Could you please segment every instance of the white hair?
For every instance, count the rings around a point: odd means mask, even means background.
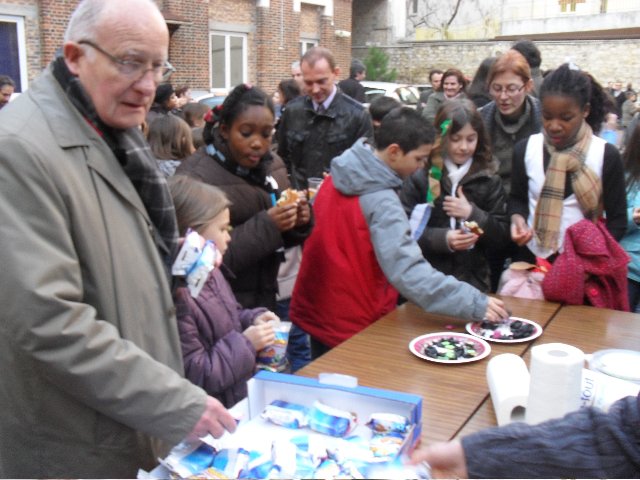
[[[95,32],[98,26],[101,15],[109,4],[114,0],[82,0],[72,14],[65,33],[64,42],[86,40],[90,40],[95,39]],[[138,0],[153,6],[159,13],[160,11],[156,3],[152,0]]]

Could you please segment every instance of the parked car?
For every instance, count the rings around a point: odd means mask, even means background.
[[[367,81],[362,81],[361,83],[365,89],[366,105],[370,104],[374,99],[383,96],[387,96],[395,99],[408,106],[415,108],[418,102],[419,96],[419,92],[415,87],[408,85],[389,82]]]
[[[192,95],[193,101],[203,104],[207,105],[208,107],[213,108],[223,103],[228,93],[226,89],[217,89],[209,92],[203,91],[192,91]]]

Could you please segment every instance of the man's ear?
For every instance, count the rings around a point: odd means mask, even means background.
[[[336,66],[336,67],[333,72],[336,77],[339,77],[340,73],[341,72],[340,67]]]
[[[78,44],[74,42],[66,42],[63,47],[63,53],[65,60],[67,66],[72,74],[77,76],[79,72],[79,60],[85,53],[82,47]]]

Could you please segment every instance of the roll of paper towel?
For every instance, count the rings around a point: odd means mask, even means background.
[[[523,359],[516,355],[507,353],[495,356],[489,362],[487,366],[487,380],[498,424],[500,426],[517,421],[524,421],[529,391],[530,377],[527,367]]]
[[[561,417],[568,413],[579,409],[581,404],[581,390],[582,372],[584,361],[584,353],[579,349],[570,345],[558,343],[550,343],[535,346],[531,349],[530,382],[529,394],[525,418],[527,423],[536,424],[549,419]]]

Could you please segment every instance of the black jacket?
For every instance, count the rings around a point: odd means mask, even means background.
[[[500,177],[492,174],[486,169],[475,169],[473,164],[469,172],[460,182],[465,196],[472,205],[472,212],[469,221],[476,221],[484,231],[472,250],[451,252],[446,241],[446,235],[450,228],[450,218],[442,208],[444,197],[451,194],[451,184],[445,169],[441,182],[441,195],[435,200],[430,219],[418,242],[425,258],[435,268],[470,284],[484,292],[488,292],[490,288],[489,277],[489,266],[487,261],[486,252],[490,245],[493,250],[507,245],[509,241],[509,220],[507,216],[507,198]],[[425,203],[428,181],[426,170],[421,169],[405,181],[399,196],[409,217],[416,204]]]
[[[325,114],[316,114],[310,97],[306,96],[299,97],[289,102],[278,127],[278,153],[285,162],[290,173],[293,186],[298,189],[307,188],[307,179],[311,177],[322,177],[324,172],[329,172],[331,160],[349,148],[360,138],[373,136],[373,128],[369,113],[359,102],[338,91]]]
[[[277,249],[302,244],[311,231],[312,223],[281,233],[266,212],[271,206],[271,198],[267,191],[224,168],[206,152],[204,148],[201,148],[182,162],[175,173],[193,176],[204,182],[221,188],[230,200],[231,240],[228,249],[223,258],[224,263],[234,275],[227,278],[238,301],[245,308],[253,308],[263,306],[275,311],[276,294],[278,290],[277,277],[282,255]],[[278,184],[277,195],[289,186],[285,167],[279,157],[268,154],[263,159],[267,173],[273,177]]]

